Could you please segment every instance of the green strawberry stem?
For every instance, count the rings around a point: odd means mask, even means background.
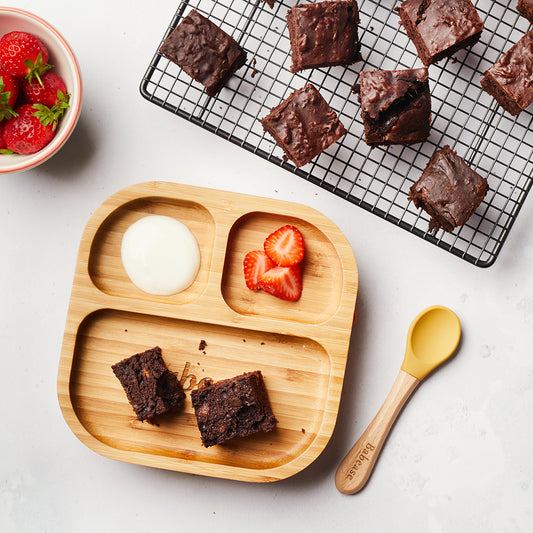
[[[42,88],[44,86],[41,77],[44,73],[52,68],[52,65],[43,62],[42,58],[42,54],[40,51],[35,61],[35,63],[28,59],[24,61],[25,66],[30,70],[26,76],[26,78],[31,85],[34,78],[38,80],[38,81]]]
[[[3,77],[0,76],[0,121],[4,119],[9,119],[9,118],[18,116],[18,114],[11,108],[9,104],[9,100],[11,95],[11,91],[4,91],[5,86],[3,81]]]
[[[33,107],[36,111],[32,115],[37,117],[44,126],[51,125],[54,131],[59,120],[69,106],[70,93],[63,94],[62,91],[58,91],[59,102],[50,108],[42,104],[34,104]]]

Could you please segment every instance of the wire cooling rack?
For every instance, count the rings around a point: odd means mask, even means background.
[[[359,105],[353,90],[361,70],[412,68],[422,66],[394,10],[399,1],[358,1],[361,19],[359,32],[363,61],[348,67],[337,66],[290,73],[290,46],[285,15],[295,1],[276,0],[273,10],[260,0],[183,0],[163,36],[161,43],[193,7],[235,38],[248,54],[247,64],[234,75],[216,98],[209,98],[200,85],[156,51],[141,83],[141,93],[149,101],[202,127],[444,249],[481,268],[493,265],[532,185],[533,145],[532,114],[526,110],[516,118],[506,114],[479,85],[483,72],[529,29],[527,21],[518,15],[513,2],[478,0],[474,2],[486,27],[479,43],[429,68],[432,103],[432,129],[428,141],[419,145],[369,148],[364,141]],[[433,152],[447,143],[474,169],[488,179],[490,189],[485,199],[465,226],[450,233],[442,231],[428,232],[429,217],[407,200],[408,189],[420,176]],[[314,84],[339,116],[349,133],[304,167],[298,169],[284,159],[282,151],[264,131],[258,120],[308,81]]]

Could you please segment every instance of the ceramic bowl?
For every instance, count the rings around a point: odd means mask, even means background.
[[[81,109],[82,93],[82,86],[80,73],[77,61],[69,45],[57,30],[44,20],[33,14],[17,8],[7,7],[0,7],[0,37],[11,31],[25,31],[33,34],[43,41],[49,52],[49,63],[53,65],[53,71],[63,78],[70,96],[70,106],[61,118],[55,135],[52,141],[40,151],[34,154],[25,155],[15,154],[0,154],[0,173],[8,173],[24,171],[34,167],[42,163],[58,152],[70,136],[78,121]]]

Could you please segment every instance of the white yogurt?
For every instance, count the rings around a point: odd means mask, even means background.
[[[171,217],[158,215],[144,217],[131,225],[125,232],[122,240],[121,255],[124,267],[130,279],[137,287],[146,292],[155,295],[171,295],[184,290],[192,284],[198,273],[200,265],[200,251],[196,238],[186,225]]]

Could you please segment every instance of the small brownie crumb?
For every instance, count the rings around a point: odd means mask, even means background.
[[[287,157],[293,161],[298,168],[308,163],[315,157],[346,134],[346,130],[335,113],[313,85],[309,83],[301,89],[294,91],[286,100],[276,107],[264,118],[260,120],[264,130],[270,134],[284,151]]]
[[[214,383],[209,381],[202,387],[191,392],[191,398],[200,432],[203,445],[207,447],[219,444],[236,437],[244,437],[261,431],[268,432],[275,428],[277,421],[272,411],[261,372],[254,371]]]
[[[247,57],[246,53],[233,38],[208,19],[193,9],[180,23],[160,47],[159,52],[179,66],[190,76],[195,80],[203,84],[209,96],[215,96],[235,71],[244,65]]]
[[[431,114],[431,99],[428,81],[428,68],[418,68],[420,69],[361,71],[358,89],[366,143],[372,146],[398,144],[411,144],[424,141],[429,137]]]
[[[486,92],[495,98],[499,105],[512,115],[517,116],[533,102],[533,31],[529,31],[520,40],[501,56],[497,63],[490,67],[485,73],[484,77],[481,81],[481,85]]]
[[[533,24],[533,0],[519,0],[516,8],[518,12],[532,24]]]
[[[416,47],[419,57],[426,67],[436,62],[476,43],[479,39],[484,27],[483,23],[476,9],[470,0],[404,0],[397,9],[400,17],[400,22],[404,27],[408,36]]]
[[[359,13],[356,1],[342,1],[338,0],[296,5],[289,9],[287,13],[287,20],[292,56],[291,72],[295,73],[304,69],[338,65],[349,65],[361,59],[358,35]]]
[[[115,375],[119,380],[126,393],[128,400],[137,416],[137,420],[150,421],[154,416],[162,414],[174,408],[180,407],[184,404],[185,394],[175,374],[168,370],[162,357],[160,347],[155,347],[144,352],[131,356],[111,366]]]
[[[410,189],[409,199],[413,201],[416,207],[425,210],[430,216],[429,231],[440,229],[450,232],[456,227],[464,225],[480,204],[485,196],[488,189],[488,181],[470,168],[456,152],[446,145],[441,149],[437,150],[429,161],[420,178]]]
[[[207,346],[207,342],[206,341],[202,339],[199,344],[198,350],[201,351],[205,350],[206,346]]]

